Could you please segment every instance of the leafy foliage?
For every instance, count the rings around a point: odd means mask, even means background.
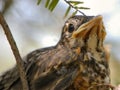
[[[65,13],[64,17],[66,17],[69,13],[72,7],[75,11],[71,14],[74,15],[78,12],[79,12],[84,15],[86,15],[84,13],[79,10],[84,9],[91,9],[87,7],[82,7],[79,5],[85,3],[77,0],[63,0],[69,5]],[[45,7],[49,9],[47,10],[50,10],[52,12],[55,8],[60,0],[46,0]],[[40,4],[42,0],[38,0],[37,4],[39,5]]]
[[[76,1],[76,0],[72,1],[70,0],[68,1],[68,0],[64,0],[69,6],[68,9],[67,9],[64,17],[66,17],[68,15],[69,12],[70,11],[69,8],[71,9],[72,8],[76,10],[72,14],[72,16],[75,15],[77,12],[80,12],[82,14],[86,16],[84,13],[80,11],[80,9],[90,9],[86,7],[81,7],[80,4],[83,4],[84,2],[81,2],[81,1]],[[70,7],[71,7],[71,8]]]
[[[60,0],[46,0],[45,7],[47,8],[52,12],[55,8],[59,1]],[[38,4],[37,2],[38,6],[40,4],[42,0],[38,0]]]

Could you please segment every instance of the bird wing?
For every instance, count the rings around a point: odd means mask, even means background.
[[[74,64],[74,68],[73,66],[73,63],[71,62],[74,57],[75,59],[75,56],[71,54],[71,52],[64,49],[59,49],[59,50],[54,47],[48,47],[50,48],[45,48],[37,50],[34,51],[29,54],[23,59],[25,64],[25,68],[27,77],[30,87],[31,90],[63,90],[69,86],[72,82],[74,80],[71,80],[75,77],[77,69]],[[22,85],[20,81],[19,75],[16,65],[14,68],[6,72],[4,75],[0,76],[0,90],[10,90],[10,89],[14,90],[19,89],[17,90],[22,90]],[[71,55],[72,57],[71,59]]]
[[[58,49],[57,47],[57,50],[54,46],[52,49],[52,47],[48,49],[43,49],[43,52],[42,49],[39,55],[38,52],[36,55],[38,54],[38,56],[35,57],[37,58],[32,60],[36,60],[30,64],[32,65],[29,64],[28,68],[26,69],[27,71],[28,80],[30,83],[31,89],[34,90],[64,90],[69,86],[70,86],[73,80],[76,75],[78,68],[76,65],[76,62],[72,61],[75,60],[76,55],[73,55],[71,51],[72,50],[67,50],[66,48],[62,48]],[[31,59],[26,59],[29,60]],[[31,54],[30,56],[32,56]],[[28,56],[29,58],[29,55]]]

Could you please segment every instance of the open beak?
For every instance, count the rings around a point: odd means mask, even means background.
[[[101,40],[102,39],[103,41],[106,35],[106,33],[102,20],[102,16],[98,15],[100,16],[97,16],[93,18],[89,21],[81,25],[77,30],[73,32],[72,37],[73,38],[81,38],[86,39],[86,38],[91,36],[92,35],[96,35],[99,40]]]

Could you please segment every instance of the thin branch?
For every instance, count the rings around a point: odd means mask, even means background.
[[[68,5],[77,11],[83,15],[87,17],[83,12],[78,9],[77,9],[69,2],[70,1],[64,0]]]
[[[0,23],[2,26],[8,40],[11,47],[13,53],[16,59],[17,64],[19,73],[20,75],[21,81],[23,86],[23,90],[29,90],[28,84],[24,69],[24,65],[21,57],[18,50],[17,46],[13,37],[11,33],[10,29],[5,20],[1,12],[0,13]]]
[[[7,12],[7,9],[8,11],[13,4],[15,2],[12,0],[4,0],[4,2],[3,0],[4,4],[3,8],[1,12],[4,14]]]

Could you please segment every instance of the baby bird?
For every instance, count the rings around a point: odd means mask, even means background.
[[[84,16],[76,15],[78,16],[73,16],[68,19],[64,24],[60,40],[59,41],[55,46],[39,49],[36,50],[30,53],[25,57],[23,58],[25,69],[26,74],[29,85],[30,90],[109,90],[108,84],[110,84],[110,75],[109,64],[107,58],[106,59],[107,54],[104,48],[103,44],[106,34],[105,28],[102,21],[102,16]],[[15,65],[15,67],[0,76],[0,90],[23,90],[17,67]]]

